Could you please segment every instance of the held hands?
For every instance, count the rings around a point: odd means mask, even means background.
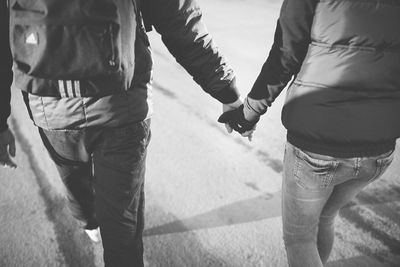
[[[244,109],[243,101],[239,98],[236,102],[229,104],[223,104],[223,114],[219,117],[218,122],[226,124],[225,125],[229,134],[234,130],[239,133],[244,137],[248,137],[251,142],[253,133],[256,127],[256,124],[259,120],[259,116],[253,117],[250,119],[245,116]]]
[[[14,169],[18,166],[11,160],[10,156],[15,158],[16,151],[15,140],[12,131],[8,129],[0,133],[0,166],[7,167],[12,168],[10,169]]]
[[[222,105],[222,109],[223,113],[234,110],[240,107],[243,103],[243,99],[241,98],[239,98],[239,99],[232,103],[228,104],[224,104]],[[232,133],[233,131],[233,130],[229,125],[229,123],[225,123],[225,127],[226,127],[228,133]]]

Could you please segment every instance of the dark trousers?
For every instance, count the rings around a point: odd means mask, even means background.
[[[147,147],[150,140],[150,120],[115,128],[95,127],[76,130],[49,130],[39,129],[41,137],[52,158],[56,164],[61,177],[67,189],[69,206],[74,216],[85,223],[85,229],[96,229],[99,225],[103,244],[105,265],[110,267],[135,266],[143,266],[143,248],[142,235],[144,227],[144,187],[145,165]]]

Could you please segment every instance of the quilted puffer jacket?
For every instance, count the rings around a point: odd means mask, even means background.
[[[294,75],[295,76],[288,89],[286,100],[282,114],[282,121],[288,132],[288,141],[301,148],[312,152],[340,157],[367,156],[386,152],[394,148],[396,138],[400,137],[400,125],[399,121],[400,107],[400,2],[395,0],[285,0],[282,7],[272,50],[249,96],[255,99],[268,99],[271,104]]]

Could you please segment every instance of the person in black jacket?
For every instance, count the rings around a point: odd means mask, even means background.
[[[12,63],[12,58],[11,53],[7,39],[4,36],[9,36],[9,30],[8,13],[5,6],[6,2],[2,1],[0,9],[0,36],[3,36],[2,41],[0,43],[0,80],[2,88],[0,90],[0,165],[7,166],[7,167],[16,168],[16,165],[9,156],[15,157],[15,142],[13,134],[8,128],[6,121],[10,113],[10,99],[11,95],[9,89],[11,85],[13,78],[11,67]]]
[[[112,4],[115,8],[110,10],[99,8],[83,14],[100,12],[113,15],[115,11],[119,12],[116,16],[122,38],[115,39],[112,32],[116,29],[105,29],[111,40],[121,41],[120,46],[110,48],[122,50],[121,63],[128,62],[122,69],[130,73],[129,88],[120,90],[112,85],[106,88],[107,94],[82,96],[94,86],[95,82],[85,83],[69,79],[53,82],[58,79],[44,79],[24,72],[24,64],[20,63],[27,58],[16,53],[16,48],[25,47],[33,49],[41,45],[39,35],[43,32],[30,32],[25,36],[16,31],[12,44],[14,60],[14,85],[23,91],[23,96],[33,121],[39,128],[40,135],[68,190],[69,205],[73,215],[84,223],[85,230],[93,240],[99,241],[99,228],[104,249],[105,266],[143,266],[144,192],[144,178],[147,146],[150,140],[150,118],[152,114],[151,89],[152,62],[149,44],[135,3],[142,3],[147,20],[160,33],[165,44],[176,59],[205,91],[221,102],[224,110],[230,110],[238,107],[242,103],[235,83],[235,75],[219,52],[201,19],[202,15],[200,8],[194,0],[157,0],[135,1],[101,1],[92,3]],[[0,165],[16,168],[15,164],[10,158],[15,155],[15,143],[13,135],[7,124],[7,119],[10,114],[10,89],[12,78],[11,68],[12,64],[8,34],[8,11],[14,12],[16,18],[19,12],[28,12],[30,16],[19,16],[14,22],[40,15],[38,19],[53,12],[62,12],[53,8],[47,12],[29,11],[32,6],[31,0],[22,10],[23,1],[0,1],[0,46],[0,83]],[[35,1],[35,8],[40,8],[52,3]],[[103,85],[110,80],[101,76],[97,85]],[[65,50],[53,51],[54,56],[61,56]],[[109,62],[112,68],[117,63],[113,57]],[[57,40],[47,40],[55,45],[63,44]],[[90,7],[89,2],[84,1],[83,7]],[[11,2],[9,11],[5,2]],[[54,49],[51,44],[45,48]],[[59,15],[52,18],[59,19]],[[101,19],[101,15],[94,18]],[[61,63],[60,68],[66,65]]]
[[[282,121],[287,130],[287,142],[284,159],[284,169],[282,190],[283,204],[283,232],[289,266],[323,266],[327,261],[332,248],[334,236],[334,220],[339,210],[367,185],[381,176],[392,162],[396,141],[400,136],[400,40],[400,2],[388,0],[369,0],[359,1],[337,0],[284,0],[282,6],[271,51],[242,107],[236,110],[225,113],[220,117],[219,122],[227,123],[239,133],[251,129],[293,77],[293,81],[289,86],[282,114]]]

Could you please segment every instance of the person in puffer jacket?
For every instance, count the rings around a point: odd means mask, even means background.
[[[287,130],[287,143],[285,151],[282,192],[283,202],[283,233],[289,266],[322,266],[327,262],[334,240],[334,220],[341,208],[370,183],[381,177],[393,160],[396,141],[400,136],[400,30],[400,2],[392,0],[284,0],[282,6],[270,54],[244,103],[239,109],[224,113],[218,121],[230,124],[232,128],[239,132],[251,130],[291,79],[282,113],[282,121]]]
[[[142,24],[138,22],[136,32],[136,38],[129,36],[135,29],[126,29],[127,35],[122,36],[122,49],[126,55],[134,55],[135,66],[130,89],[99,97],[79,97],[77,84],[67,80],[59,84],[60,96],[42,96],[32,93],[38,90],[33,82],[25,83],[27,76],[14,71],[15,87],[21,87],[28,110],[35,125],[39,127],[40,135],[68,190],[68,200],[73,215],[84,223],[84,228],[92,239],[98,241],[100,229],[106,267],[143,266],[144,192],[144,183],[146,152],[150,137],[150,118],[152,114],[151,89],[152,60],[148,40]],[[205,91],[220,102],[225,110],[236,108],[241,104],[235,82],[235,75],[218,50],[201,19],[202,15],[201,9],[194,0],[147,0],[142,2],[148,20],[161,35],[163,41],[171,53]],[[10,52],[9,33],[9,10],[6,3],[10,1],[1,0],[0,7],[0,98],[0,165],[16,168],[16,164],[11,160],[15,153],[15,143],[13,135],[7,124],[7,119],[10,114],[10,90],[13,74],[11,70],[13,59]],[[122,6],[119,16],[124,26],[136,23],[132,15],[136,10],[132,0],[112,2]],[[35,45],[40,41],[33,35],[26,39],[27,43]],[[51,92],[54,88],[44,88]]]

